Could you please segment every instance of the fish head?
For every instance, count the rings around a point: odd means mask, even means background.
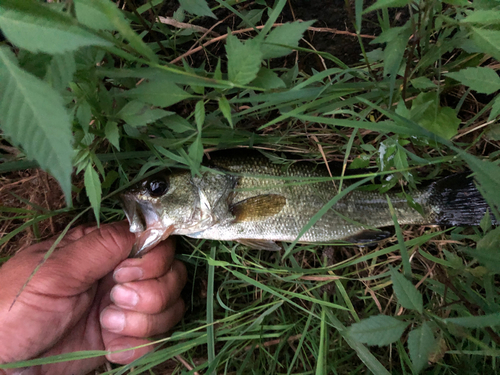
[[[121,198],[125,214],[130,224],[130,231],[136,235],[136,242],[131,252],[131,256],[142,255],[171,234],[180,234],[188,228],[199,226],[200,198],[199,190],[193,183],[191,175],[188,171],[178,171],[170,172],[166,171],[156,174],[140,182],[122,194]]]

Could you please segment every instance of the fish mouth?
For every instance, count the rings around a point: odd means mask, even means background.
[[[132,194],[125,193],[120,196],[124,212],[129,222],[129,231],[135,234],[136,240],[128,257],[138,257],[144,255],[159,243],[167,238],[175,229],[174,225],[164,226],[155,213],[153,208],[148,206],[148,202],[139,203]]]

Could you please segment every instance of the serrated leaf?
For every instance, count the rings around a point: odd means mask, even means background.
[[[500,273],[500,227],[498,227],[493,230],[489,232],[478,242],[475,250],[469,250],[465,249],[463,251],[477,259],[483,265],[490,270],[496,273]]]
[[[390,266],[391,281],[392,279],[394,293],[395,293],[399,303],[405,308],[415,310],[422,314],[423,311],[423,299],[420,293],[410,281],[405,278],[405,276],[400,273],[396,270]]]
[[[424,322],[421,327],[413,330],[409,333],[408,340],[408,348],[413,367],[414,372],[418,374],[428,364],[428,359],[434,348],[436,343],[432,330],[427,322]]]
[[[359,323],[355,323],[348,328],[348,335],[357,341],[370,345],[375,345],[382,346],[391,344],[399,339],[408,325],[409,324],[392,317],[384,315],[376,315],[369,318],[361,320]]]
[[[15,58],[7,48],[0,48],[0,126],[3,130],[5,135],[10,138],[13,144],[22,147],[29,158],[35,159],[42,169],[49,171],[59,182],[65,195],[67,204],[71,203],[71,179],[73,150],[72,143],[71,122],[60,95],[45,82],[21,70],[15,63]]]
[[[203,126],[205,121],[205,108],[203,100],[201,100],[196,103],[195,108],[195,114],[194,112],[195,118],[195,122],[197,126],[198,131],[201,132]]]
[[[116,122],[112,121],[108,121],[105,127],[105,135],[111,144],[119,150],[120,150],[120,144],[119,140],[120,140],[119,134],[119,130]]]
[[[423,76],[413,79],[410,81],[413,87],[420,90],[430,89],[434,89],[438,87],[428,78]]]
[[[228,35],[226,46],[226,50],[228,61],[228,72],[229,80],[237,84],[244,85],[252,81],[257,75],[260,68],[262,57],[260,45],[256,40],[247,40],[244,45],[235,35]]]
[[[196,174],[203,159],[204,150],[201,138],[201,134],[198,134],[194,142],[190,145],[188,149],[188,153],[190,161],[190,166],[193,172]]]
[[[488,121],[490,121],[497,117],[500,113],[500,96],[497,96],[494,100],[489,117],[488,116]]]
[[[444,138],[449,139],[457,134],[458,127],[460,123],[460,119],[456,115],[455,111],[451,108],[447,107],[440,107],[437,102],[436,97],[436,93],[431,92],[429,93],[420,93],[412,103],[411,114],[411,118],[417,122],[423,127],[432,132]]]
[[[116,30],[116,28],[104,13],[99,8],[97,1],[93,0],[73,0],[75,6],[75,10],[78,21],[83,24],[93,29],[98,30]]]
[[[158,79],[153,79],[150,81],[144,82],[137,87],[124,93],[125,96],[160,107],[167,107],[185,99],[193,97],[193,96],[181,89],[175,84],[168,80],[160,78]]]
[[[232,121],[232,117],[230,105],[227,99],[223,94],[219,100],[219,108],[231,127],[232,129],[234,126]]]
[[[260,87],[264,89],[270,89],[285,88],[286,86],[284,82],[278,76],[275,72],[267,68],[261,67],[257,76],[251,83],[252,86]]]
[[[261,49],[263,54],[262,58],[265,59],[275,58],[287,55],[292,52],[292,49],[298,47],[299,42],[307,28],[314,24],[315,20],[304,22],[298,22],[287,23],[272,30],[266,38]],[[278,46],[283,45],[290,46],[290,48]]]
[[[500,89],[500,78],[496,72],[492,69],[487,67],[469,67],[456,72],[447,73],[446,76],[450,77],[480,93],[490,94]]]
[[[402,7],[410,3],[413,0],[378,0],[376,3],[368,7],[363,13],[367,13],[378,9],[385,9],[391,7]]]
[[[207,4],[206,0],[179,0],[179,2],[182,8],[188,12],[198,16],[206,16],[211,17],[217,19],[217,18],[211,10]]]
[[[5,36],[14,44],[31,52],[43,52],[51,54],[56,54],[74,50],[84,46],[112,46],[112,43],[94,34],[85,30],[76,24],[68,16],[67,20],[55,16],[52,18],[46,18],[42,16],[36,16],[12,10],[6,10],[0,7],[0,27]]]
[[[85,101],[82,101],[78,106],[76,113],[76,117],[85,134],[87,134],[89,130],[89,126],[92,118],[92,114],[90,105]]]
[[[468,23],[485,24],[483,25],[491,24],[500,23],[500,11],[491,9],[489,10],[476,10],[474,11],[464,19],[459,22],[464,23]]]
[[[49,65],[45,76],[45,80],[50,83],[57,90],[62,90],[68,87],[69,82],[73,81],[73,76],[76,70],[76,66],[74,57],[73,53],[66,53],[64,54],[58,54],[53,56]]]
[[[128,124],[132,126],[143,126],[153,122],[159,119],[173,113],[171,112],[156,108],[151,108],[151,105],[145,103],[140,101],[133,100],[129,102],[117,113],[117,117],[123,120]]]
[[[472,39],[476,44],[483,52],[491,55],[498,60],[500,60],[500,31],[487,29],[476,28],[472,27]]]
[[[182,117],[178,115],[173,115],[166,117],[161,121],[173,131],[177,133],[180,133],[188,131],[194,131],[194,127],[187,120]]]
[[[92,166],[90,162],[85,169],[84,177],[84,181],[86,192],[94,212],[98,226],[100,222],[100,215],[101,193],[102,195],[101,185],[98,174]]]

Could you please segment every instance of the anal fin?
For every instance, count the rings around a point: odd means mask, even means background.
[[[246,246],[250,247],[254,249],[261,250],[278,251],[282,249],[281,247],[274,242],[269,240],[246,239],[237,239],[236,241]]]
[[[366,229],[368,230],[363,230],[352,236],[346,238],[346,241],[350,242],[354,244],[360,244],[365,245],[370,243],[374,243],[390,237],[392,235],[389,231],[378,230]]]

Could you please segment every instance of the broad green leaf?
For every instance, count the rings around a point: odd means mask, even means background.
[[[195,115],[195,122],[197,126],[198,131],[201,132],[202,129],[205,121],[205,108],[203,100],[201,100],[196,103],[194,115]]]
[[[163,123],[173,131],[177,133],[183,133],[181,132],[191,131],[191,132],[195,131],[194,127],[187,120],[182,117],[178,115],[170,115],[172,116],[165,117],[162,121]]]
[[[272,30],[266,38],[261,48],[263,54],[262,58],[265,59],[275,58],[287,55],[292,52],[292,49],[298,47],[299,42],[307,28],[313,24],[314,24],[315,20],[304,22],[298,22],[287,23]],[[290,48],[278,46],[283,45],[290,46]]]
[[[206,16],[211,17],[217,19],[217,18],[211,10],[207,4],[207,0],[179,0],[181,7],[188,12],[198,16]]]
[[[483,265],[490,270],[496,273],[500,273],[500,227],[499,227],[489,232],[478,242],[475,250],[463,250],[463,251],[477,259]]]
[[[231,128],[235,127],[233,125],[230,105],[228,101],[224,95],[223,94],[219,100],[219,108],[231,127]]]
[[[68,52],[64,54],[57,54],[52,57],[51,62],[48,67],[46,72],[45,81],[51,83],[53,87],[57,90],[62,90],[68,87],[69,82],[73,81],[73,76],[76,70],[76,66],[74,57],[73,53]]]
[[[497,117],[500,113],[500,95],[498,95],[494,100],[489,117],[488,116],[488,121],[490,121]]]
[[[462,317],[454,318],[448,318],[443,320],[445,324],[453,323],[454,324],[469,328],[500,327],[500,313],[498,312],[496,313],[479,316]]]
[[[48,18],[27,14],[12,10],[6,10],[0,7],[0,27],[7,38],[14,44],[31,52],[43,52],[51,54],[56,54],[74,50],[84,46],[112,46],[112,43],[80,27],[69,18],[60,20],[60,17]]]
[[[264,89],[269,89],[286,88],[285,83],[278,76],[275,72],[267,68],[261,67],[257,76],[251,83],[251,85],[256,87],[260,87]]]
[[[483,25],[491,24],[500,23],[500,11],[496,10],[476,10],[459,22],[464,23],[468,23],[485,24]]]
[[[472,27],[472,35],[473,39],[476,44],[483,52],[491,55],[498,60],[500,60],[500,31],[487,29],[477,28]]]
[[[423,311],[423,299],[421,294],[409,280],[405,278],[405,276],[393,268],[391,266],[390,268],[391,279],[393,284],[393,289],[399,303],[405,308],[415,310],[422,314]]]
[[[490,94],[500,89],[500,78],[497,73],[493,69],[486,67],[469,67],[456,72],[447,73],[446,76],[450,77],[480,93]]]
[[[460,121],[457,117],[455,112],[452,108],[446,107],[440,107],[437,102],[436,97],[437,93],[429,92],[431,93],[422,93],[418,95],[416,99],[412,102],[411,115],[412,120],[418,122],[421,126],[439,136],[448,139],[456,135]]]
[[[73,155],[72,143],[71,122],[60,95],[45,82],[21,70],[16,64],[13,54],[6,48],[0,48],[0,126],[7,137],[11,140],[14,145],[22,147],[29,158],[35,159],[41,168],[50,172],[59,182],[66,197],[67,204],[71,203],[71,180],[72,164],[71,160]]]
[[[112,121],[108,121],[105,127],[105,135],[109,142],[119,150],[120,150],[120,145],[119,130],[116,122]]]
[[[238,40],[236,36],[232,35],[228,35],[226,46],[226,50],[228,61],[228,72],[229,80],[236,84],[244,85],[252,81],[257,75],[260,68],[262,57],[261,47],[255,39],[251,40],[247,40],[244,44]]]
[[[86,192],[94,212],[98,226],[100,222],[100,212],[101,196],[102,192],[101,189],[101,185],[98,174],[93,168],[90,162],[85,169],[84,177],[84,181]]]
[[[413,0],[378,0],[376,3],[368,7],[363,13],[367,13],[378,9],[385,9],[391,7],[402,7],[410,3]]]
[[[432,330],[427,322],[424,322],[421,327],[415,329],[410,332],[408,338],[408,348],[413,367],[414,372],[418,374],[427,365],[429,356],[432,352],[434,348],[436,343]]]
[[[392,100],[397,75],[403,61],[404,52],[405,52],[408,41],[411,34],[411,29],[408,27],[402,27],[398,36],[388,41],[386,46],[384,50],[384,75],[388,75],[390,78],[390,89],[389,96]]]
[[[159,119],[173,113],[171,112],[156,108],[151,108],[151,105],[145,103],[140,101],[133,100],[128,103],[118,112],[117,117],[123,120],[128,124],[132,126],[143,126],[153,122]]]
[[[377,315],[353,324],[348,329],[348,335],[352,338],[360,342],[370,345],[375,345],[382,346],[391,344],[399,339],[408,325],[408,323],[399,320],[390,316],[382,315]]]
[[[437,87],[430,79],[424,76],[423,76],[410,80],[413,87],[420,90],[432,89],[436,89]]]
[[[198,170],[203,158],[204,151],[200,133],[199,133],[196,138],[194,142],[189,146],[188,153],[191,162],[190,165],[192,169],[192,171],[196,173]]]
[[[156,79],[153,79],[149,81],[141,83],[138,87],[127,91],[123,94],[125,96],[160,107],[167,107],[185,99],[193,97],[193,96],[181,89],[175,84],[168,80],[160,78]]]
[[[93,29],[100,30],[116,30],[116,27],[100,9],[98,1],[94,0],[73,0],[75,6],[75,10],[78,21],[83,24]]]
[[[83,130],[84,130],[85,134],[89,132],[89,126],[92,118],[92,114],[90,105],[85,101],[83,101],[79,103],[76,113],[76,118],[78,121]]]

